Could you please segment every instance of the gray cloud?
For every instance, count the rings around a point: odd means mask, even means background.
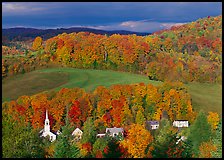
[[[136,31],[151,31],[166,27],[161,24],[173,25],[171,24],[190,22],[208,16],[216,16],[222,13],[222,2],[140,2],[76,2],[8,2],[4,2],[2,5],[2,12],[3,14],[2,19],[3,27],[24,26],[44,27],[83,26],[94,26],[103,28],[126,29]]]

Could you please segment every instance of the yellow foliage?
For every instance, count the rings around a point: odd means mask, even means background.
[[[199,158],[212,158],[211,152],[215,152],[217,149],[218,148],[214,145],[213,145],[212,141],[208,141],[210,142],[202,142],[202,143],[199,148],[200,151]]]
[[[153,138],[150,133],[150,132],[145,129],[142,125],[136,124],[132,124],[129,129],[127,138],[121,142],[121,145],[123,145],[123,147],[127,148],[128,153],[134,158],[143,158],[147,156],[148,155],[152,155],[149,153],[145,154],[145,151],[148,145],[148,144],[152,143],[153,139]],[[151,149],[150,152],[152,149],[151,147]]]
[[[176,91],[174,90],[176,89],[170,89],[169,93],[172,97],[174,95]]]
[[[34,50],[38,50],[43,49],[42,42],[42,38],[38,36],[39,37],[36,37],[33,43],[32,48]]]
[[[217,129],[218,124],[220,119],[219,118],[219,117],[218,113],[214,112],[208,112],[209,115],[207,117],[208,122],[212,127],[213,130]]]

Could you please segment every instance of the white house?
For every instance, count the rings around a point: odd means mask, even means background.
[[[77,139],[77,141],[81,139],[83,132],[78,128],[77,128],[72,132],[72,136],[76,137],[75,138],[76,141]]]
[[[56,141],[56,135],[54,133],[50,132],[50,123],[48,117],[48,113],[46,109],[46,116],[45,120],[44,129],[41,130],[40,133],[42,132],[41,136],[39,137],[45,137],[49,136],[50,137],[50,141],[53,142],[55,139]]]
[[[187,120],[176,120],[173,122],[173,126],[176,127],[188,127],[189,125]]]
[[[124,132],[123,128],[119,128],[113,127],[115,128],[106,128],[106,133],[109,133],[109,135],[114,137],[118,135],[120,132],[123,136],[123,132]]]

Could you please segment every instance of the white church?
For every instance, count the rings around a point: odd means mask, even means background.
[[[56,141],[56,135],[54,133],[50,132],[50,123],[48,117],[48,113],[46,109],[46,116],[45,120],[44,129],[41,130],[40,133],[42,132],[41,136],[39,137],[44,137],[49,136],[50,137],[50,141],[53,142],[55,139]]]
[[[61,134],[62,133],[58,130],[56,134],[52,133],[50,130],[50,122],[48,118],[48,113],[46,109],[46,116],[45,120],[44,129],[42,129],[39,133],[41,134],[40,137],[45,137],[49,136],[50,138],[49,140],[52,142],[56,140],[56,136]],[[76,137],[73,139],[77,141],[81,139],[83,132],[78,128],[77,128],[72,132],[72,136]]]

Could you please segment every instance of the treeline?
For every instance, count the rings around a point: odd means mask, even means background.
[[[69,157],[142,157],[154,158],[158,157],[162,158],[181,157],[212,157],[212,152],[219,154],[217,147],[220,144],[216,136],[216,142],[211,141],[212,135],[216,135],[218,125],[219,121],[219,117],[217,113],[210,112],[208,116],[201,112],[198,114],[193,110],[190,96],[181,83],[171,83],[167,82],[161,86],[156,87],[150,84],[146,85],[142,83],[130,85],[115,85],[108,88],[101,86],[97,87],[93,92],[87,93],[84,89],[78,88],[69,89],[64,88],[59,91],[44,92],[31,96],[20,96],[16,101],[5,102],[2,104],[3,122],[3,157],[58,157],[62,158]],[[58,130],[62,131],[62,136],[59,135],[56,141],[51,144],[46,141],[46,139],[40,140],[37,132],[43,129],[46,109],[48,110],[49,118],[52,131],[55,132]],[[188,120],[193,130],[182,134],[190,137],[188,141],[176,144],[178,131],[177,128],[172,127],[172,121],[182,119]],[[124,139],[107,137],[96,139],[96,133],[105,133],[106,127],[123,127],[125,131]],[[160,129],[154,132],[148,131],[145,127],[146,120],[161,120]],[[84,131],[81,141],[76,142],[70,133],[77,127]],[[22,145],[22,141],[27,145],[27,150]]]

